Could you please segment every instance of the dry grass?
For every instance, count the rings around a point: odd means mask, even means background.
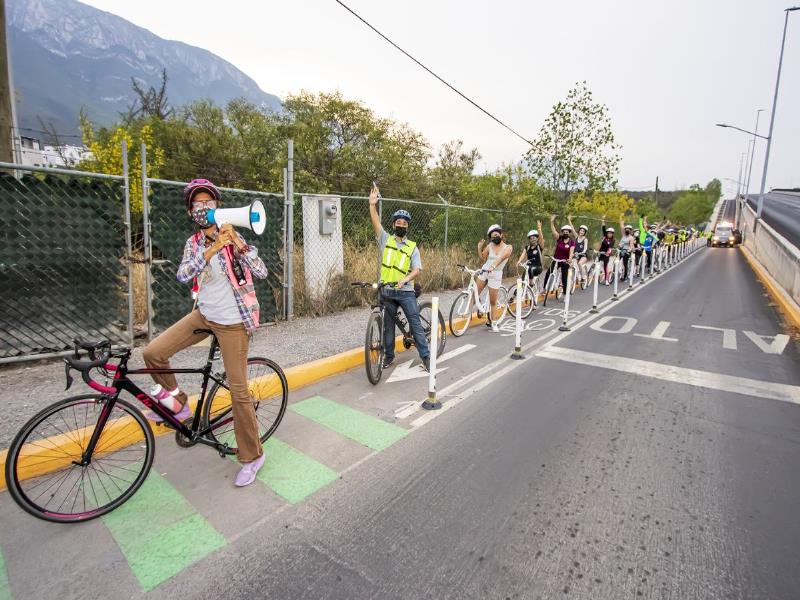
[[[378,253],[375,246],[358,246],[345,242],[344,247],[344,273],[332,275],[322,295],[312,295],[305,282],[304,254],[301,246],[295,246],[294,297],[295,314],[299,316],[305,315],[318,316],[341,311],[349,307],[360,306],[367,306],[374,297],[374,292],[352,288],[350,283],[360,281],[376,281],[378,277]],[[449,248],[447,254],[440,248],[420,248],[423,269],[418,280],[425,292],[457,288],[463,285],[461,274],[456,269],[456,264],[476,264],[477,258],[474,251],[470,252],[460,247]]]

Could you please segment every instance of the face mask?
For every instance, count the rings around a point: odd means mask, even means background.
[[[201,208],[196,210],[191,213],[191,217],[194,222],[202,228],[208,228],[211,224],[208,219],[208,208]]]
[[[566,240],[567,239],[570,237],[569,234],[570,233],[563,233],[562,236],[562,238]]]
[[[501,242],[501,236],[491,237],[491,242],[495,244],[500,244]]]
[[[394,226],[394,234],[400,238],[404,238],[406,235],[407,231],[407,227]]]

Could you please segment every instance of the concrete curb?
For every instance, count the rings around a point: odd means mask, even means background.
[[[800,307],[782,288],[763,266],[759,263],[750,250],[743,245],[739,245],[740,250],[751,267],[772,298],[779,306],[782,312],[794,327],[800,328]]]

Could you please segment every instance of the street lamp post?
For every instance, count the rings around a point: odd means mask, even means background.
[[[754,151],[755,147],[759,121],[760,117],[760,112],[764,112],[764,109],[758,109],[752,144],[749,167],[747,176],[746,181],[746,187],[745,196],[749,195],[749,189],[750,181],[752,173],[752,169],[754,160]]]
[[[756,215],[757,220],[761,218],[763,207],[764,193],[766,185],[767,172],[771,146],[777,101],[781,72],[789,13],[800,9],[800,6],[785,9],[785,19],[778,67],[772,109],[765,153],[765,157]]]

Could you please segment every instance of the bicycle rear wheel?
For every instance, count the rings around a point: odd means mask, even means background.
[[[87,521],[110,512],[128,500],[143,483],[151,467],[154,455],[154,439],[152,431],[140,411],[128,402],[118,398],[109,410],[107,398],[94,393],[64,399],[42,410],[24,425],[14,438],[6,458],[5,475],[10,495],[23,510],[40,519],[62,523]],[[107,419],[88,462],[82,459],[102,412],[108,411]]]
[[[272,360],[259,357],[249,357],[247,361],[247,384],[249,396],[254,405],[258,427],[259,439],[262,444],[274,433],[284,416],[288,401],[288,385],[282,369]],[[238,450],[234,430],[232,411],[232,398],[229,390],[215,383],[210,392],[202,411],[201,422],[203,427],[211,425],[210,437],[219,443],[228,444],[228,454],[236,454]]]
[[[474,298],[472,294],[467,292],[462,292],[455,299],[451,307],[449,317],[450,329],[453,336],[458,337],[464,334],[469,327],[472,316],[474,302]]]
[[[431,324],[433,319],[432,314],[432,303],[429,299],[419,303],[419,311],[420,317],[429,345],[431,341]],[[439,321],[437,325],[437,357],[443,353],[446,342],[446,323],[440,310],[438,314]]]

